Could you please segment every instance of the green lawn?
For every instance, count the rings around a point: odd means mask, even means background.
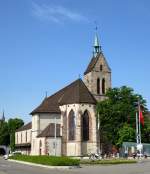
[[[79,166],[80,164],[89,165],[96,165],[100,164],[105,165],[110,164],[114,165],[115,164],[129,164],[138,162],[135,160],[120,159],[106,160],[97,160],[93,161],[89,160],[84,160],[74,159],[67,157],[63,157],[47,156],[34,156],[20,155],[16,155],[8,158],[11,159],[22,161],[34,163],[39,164],[53,166]]]
[[[84,160],[80,161],[80,164],[89,164],[87,165],[91,164],[89,165],[96,164],[126,164],[137,163],[137,161],[135,160],[119,159],[114,159],[112,160],[97,160],[93,161],[89,160]]]
[[[11,159],[22,161],[34,163],[39,164],[53,166],[78,166],[80,164],[80,160],[76,159],[72,159],[68,157],[63,157],[47,156],[34,156],[20,155],[16,155],[8,158]]]

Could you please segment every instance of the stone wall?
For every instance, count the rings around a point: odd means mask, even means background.
[[[43,156],[46,152],[45,153],[45,148],[44,146],[40,147],[39,145],[41,139],[42,143],[42,144],[46,144],[45,143],[43,138],[37,138],[37,134],[38,135],[51,123],[55,123],[55,117],[56,119],[56,123],[61,124],[61,115],[59,114],[48,114],[42,113],[44,114],[36,114],[32,116],[32,136],[31,153],[33,155],[39,155],[41,153]]]
[[[97,101],[101,101],[105,99],[106,99],[105,95],[102,91],[102,79],[105,79],[105,91],[107,91],[107,89],[111,88],[111,71],[108,66],[106,60],[102,54],[100,54],[100,57],[99,57],[97,62],[94,67],[91,71],[92,72],[90,72],[85,75],[84,74],[84,78],[83,80],[85,84],[88,88],[90,92],[94,95]],[[98,95],[97,90],[97,81],[98,77],[100,81],[100,92]],[[101,64],[102,66],[102,71],[100,68]]]
[[[80,156],[85,154],[83,150],[83,143],[81,139],[81,118],[84,112],[87,111],[89,115],[90,119],[90,123],[89,137],[90,137],[89,141],[84,142],[84,147],[86,144],[86,154],[90,152],[90,151],[95,152],[96,152],[98,147],[97,140],[97,133],[96,116],[96,112],[95,105],[87,104],[69,104],[71,105],[66,105],[60,106],[60,108],[63,114],[62,115],[62,119],[64,119],[62,127],[62,153],[63,155],[72,156]],[[75,129],[76,127],[75,136],[75,140],[71,141],[68,138],[69,129],[68,126],[68,117],[71,110],[73,110],[75,114]]]
[[[27,130],[21,131],[15,133],[15,144],[20,144],[31,143],[31,129]]]

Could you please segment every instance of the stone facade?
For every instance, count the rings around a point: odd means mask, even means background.
[[[98,39],[96,34],[95,45],[94,44],[95,51],[94,56],[88,66],[86,72],[85,70],[83,81],[79,79],[57,92],[51,96],[44,99],[42,103],[31,113],[32,117],[32,129],[27,128],[26,130],[20,129],[16,134],[16,144],[30,144],[30,153],[24,150],[23,153],[34,155],[55,155],[59,156],[63,155],[68,156],[84,156],[90,153],[96,153],[99,149],[99,143],[98,126],[96,114],[96,105],[97,101],[105,100],[105,94],[107,89],[111,88],[111,71],[98,43]]]
[[[104,100],[106,97],[105,98],[105,94],[107,90],[107,89],[111,88],[111,69],[110,69],[104,56],[101,52],[100,54],[96,55],[98,56],[94,58],[97,59],[90,72],[86,73],[84,76],[83,80],[86,85],[87,86],[89,90],[93,95],[96,99],[98,101]],[[104,93],[102,90],[102,81],[105,80],[104,89]],[[99,93],[96,91],[98,91],[97,88],[98,87],[97,83],[99,83]],[[99,82],[97,81],[99,78]]]
[[[33,130],[30,129],[21,131],[15,133],[15,138],[16,150],[20,151],[23,153],[21,154],[29,155],[31,152],[31,145],[32,135],[32,131]]]
[[[96,126],[97,128],[96,122],[95,109],[95,105],[85,104],[73,104],[69,105],[66,105],[60,106],[60,108],[63,114],[62,117],[63,121],[62,122],[62,133],[63,131],[62,138],[62,153],[63,155],[72,156],[79,156],[86,155],[91,152],[96,152],[97,150],[97,131]],[[89,131],[89,135],[90,139],[87,141],[82,141],[81,136],[81,118],[83,114],[86,110],[87,111],[89,115],[90,119],[89,120],[90,124]],[[75,136],[75,140],[71,141],[68,139],[69,135],[68,136],[69,132],[68,119],[69,114],[72,110],[75,114],[75,123],[76,127]]]
[[[32,137],[31,150],[31,154],[34,155],[40,155],[40,142],[41,140],[43,145],[42,147],[41,154],[46,154],[45,150],[44,149],[45,146],[44,146],[46,139],[44,138],[37,138],[38,135],[51,123],[55,123],[55,117],[56,119],[56,123],[61,123],[61,115],[59,114],[37,114],[32,116]]]

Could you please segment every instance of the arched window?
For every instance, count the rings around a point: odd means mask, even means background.
[[[100,94],[100,79],[98,77],[97,82],[97,94]]]
[[[103,65],[101,63],[100,67],[100,71],[104,70],[103,69]]]
[[[85,111],[81,118],[81,131],[82,141],[88,141],[89,139],[89,116],[87,111]]]
[[[105,94],[105,79],[103,77],[102,82],[102,94]]]
[[[71,110],[69,114],[68,121],[68,125],[69,129],[68,134],[69,132],[68,136],[68,139],[71,140],[75,140],[75,115],[73,110]]]

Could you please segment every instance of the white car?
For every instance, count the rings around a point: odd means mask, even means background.
[[[8,155],[7,154],[3,156],[3,159],[7,160],[8,159]]]

